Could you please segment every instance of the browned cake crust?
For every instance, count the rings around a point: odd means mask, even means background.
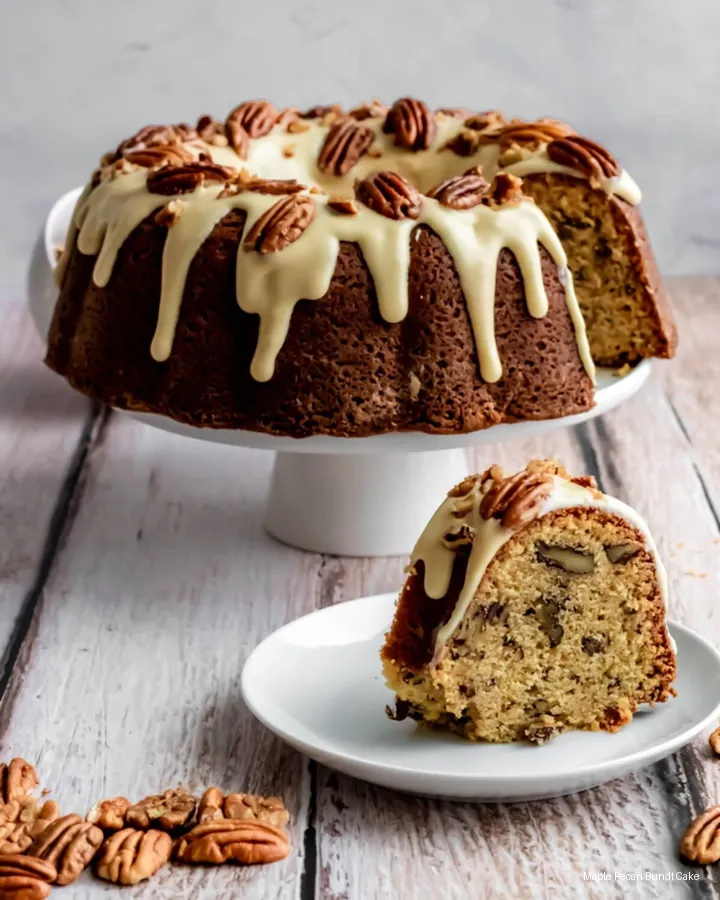
[[[502,251],[497,272],[496,334],[505,374],[500,383],[486,384],[480,375],[468,311],[453,262],[442,241],[424,225],[418,240],[411,240],[408,315],[401,324],[388,324],[379,315],[372,280],[357,245],[343,243],[329,293],[319,302],[301,301],[294,310],[290,331],[270,382],[259,383],[250,376],[250,364],[257,341],[257,317],[241,311],[235,297],[234,265],[245,216],[239,211],[226,216],[203,245],[190,267],[172,354],[164,364],[151,359],[149,349],[156,323],[165,228],[148,217],[123,244],[111,282],[102,289],[91,280],[95,258],[73,250],[50,331],[47,364],[83,393],[115,407],[162,414],[194,426],[236,428],[301,437],[318,434],[354,437],[399,430],[419,430],[434,433],[468,432],[505,421],[549,418],[579,412],[593,406],[593,387],[578,356],[573,327],[555,265],[541,247],[544,282],[550,305],[548,316],[534,320],[527,311],[520,272],[510,251]]]

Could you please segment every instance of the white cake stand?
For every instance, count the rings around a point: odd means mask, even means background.
[[[298,439],[234,430],[199,429],[153,414],[125,413],[151,426],[190,438],[236,446],[274,451],[276,455],[265,520],[266,529],[280,541],[308,551],[349,556],[408,555],[424,526],[451,485],[462,479],[468,472],[464,448],[533,436],[582,423],[611,409],[633,396],[650,376],[651,362],[646,360],[622,378],[607,370],[599,370],[595,407],[590,411],[553,420],[504,424],[465,435],[427,435],[420,433],[402,433],[352,439],[320,436]],[[29,300],[31,313],[42,339],[46,337],[57,294],[52,275],[57,247],[64,243],[72,211],[80,192],[80,188],[63,195],[54,205],[35,246],[29,273]]]

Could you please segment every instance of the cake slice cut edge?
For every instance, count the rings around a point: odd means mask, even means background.
[[[555,460],[534,460],[521,472],[507,478],[497,465],[451,489],[416,545],[392,626],[381,653],[386,681],[396,696],[392,718],[414,718],[426,725],[455,732],[471,740],[495,742],[528,741],[539,745],[568,730],[604,730],[612,733],[630,722],[639,705],[661,703],[674,696],[675,651],[666,626],[667,579],[650,532],[641,517],[625,504],[598,491],[590,477],[574,479]]]

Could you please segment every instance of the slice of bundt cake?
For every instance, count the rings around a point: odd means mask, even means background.
[[[471,740],[543,742],[566,730],[581,729],[615,731],[630,721],[639,704],[661,702],[674,695],[675,659],[673,644],[666,627],[666,575],[645,521],[625,504],[598,491],[591,477],[573,478],[554,460],[535,461],[508,478],[497,465],[453,488],[417,542],[392,626],[381,654],[388,685],[396,694],[395,718],[411,718],[460,733]]]

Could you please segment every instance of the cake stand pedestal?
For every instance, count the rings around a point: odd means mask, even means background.
[[[533,436],[584,422],[624,402],[639,390],[651,372],[651,362],[646,360],[622,378],[607,370],[599,370],[595,407],[588,412],[553,420],[504,424],[466,435],[428,435],[421,433],[399,433],[352,439],[321,436],[299,439],[238,431],[193,428],[155,414],[125,413],[151,426],[194,439],[276,452],[265,520],[266,530],[280,541],[301,549],[334,555],[363,556],[408,555],[429,519],[449,489],[468,473],[465,451],[468,447]],[[45,340],[57,295],[52,273],[57,248],[63,244],[80,189],[63,195],[53,207],[36,244],[29,271],[28,288],[30,310],[41,337]]]

